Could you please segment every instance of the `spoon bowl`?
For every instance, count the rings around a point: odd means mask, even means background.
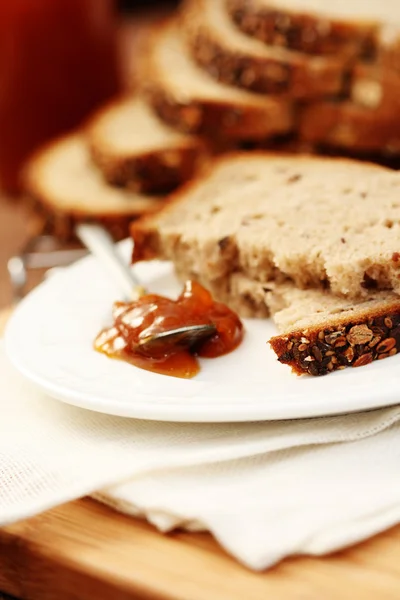
[[[139,342],[138,349],[142,354],[147,354],[152,356],[163,352],[167,353],[169,348],[191,348],[211,337],[216,333],[216,327],[212,324],[197,325],[185,326],[175,329],[158,333],[153,335],[149,335]]]
[[[89,224],[79,224],[76,228],[76,234],[87,249],[100,260],[111,276],[116,282],[125,298],[129,301],[135,300],[147,294],[146,290],[117,252],[113,240],[106,230],[99,225]],[[143,338],[139,343],[138,348],[142,354],[149,356],[159,355],[161,351],[166,352],[174,347],[185,348],[189,349],[214,335],[217,331],[215,325],[208,323],[181,327],[152,334]]]

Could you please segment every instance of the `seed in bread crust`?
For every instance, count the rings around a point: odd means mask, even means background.
[[[400,314],[394,313],[386,316],[369,318],[368,324],[350,323],[342,326],[336,331],[329,327],[314,333],[307,329],[307,338],[304,330],[285,338],[284,353],[277,357],[280,362],[290,364],[297,373],[306,373],[313,376],[321,376],[337,370],[341,370],[350,366],[357,367],[369,364],[375,360],[380,360],[400,353]],[[345,344],[341,345],[345,339]]]
[[[354,350],[351,346],[349,346],[344,353],[343,353],[349,363],[351,363],[353,360],[355,355]]]
[[[378,354],[389,352],[394,348],[396,344],[396,340],[392,337],[391,337],[384,340],[377,346],[376,350]]]
[[[353,367],[357,367],[364,366],[372,362],[373,358],[372,354],[370,353],[369,353],[361,355],[353,364]]]
[[[370,348],[374,348],[381,340],[381,336],[375,336],[368,345]]]
[[[343,347],[347,345],[347,341],[345,336],[340,336],[340,337],[336,339],[333,343],[333,345],[336,349],[337,348]]]
[[[318,367],[315,361],[308,364],[308,373],[311,375],[316,376],[319,374]]]
[[[336,340],[343,335],[343,331],[335,331],[337,332],[332,332],[325,335],[325,342],[330,345],[333,345]]]
[[[352,346],[366,344],[370,342],[373,337],[373,333],[371,329],[369,329],[367,325],[363,324],[361,325],[357,325],[352,327],[349,332],[347,336],[347,340]]]
[[[315,346],[312,346],[312,352],[317,361],[320,362],[322,361],[323,357],[321,350],[317,345],[313,345]]]

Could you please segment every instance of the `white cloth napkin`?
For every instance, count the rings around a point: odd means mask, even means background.
[[[107,416],[71,407],[50,399],[34,388],[12,369],[0,347],[0,526],[43,511],[63,502],[90,494],[124,512],[144,516],[163,532],[178,526],[190,529],[208,529],[228,552],[252,569],[263,569],[292,554],[322,554],[363,539],[400,521],[400,438],[400,407],[355,415],[284,422],[214,425],[157,423]]]

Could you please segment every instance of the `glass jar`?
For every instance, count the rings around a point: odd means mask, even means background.
[[[120,91],[120,77],[118,60],[116,19],[113,0],[2,0],[0,4],[0,187],[9,192],[19,192],[21,168],[25,160],[37,146],[49,139],[79,125],[95,107]]]

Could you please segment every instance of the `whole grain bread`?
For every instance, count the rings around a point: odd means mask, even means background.
[[[284,284],[267,293],[266,301],[272,314],[274,321],[281,333],[268,341],[281,363],[288,364],[296,374],[322,375],[351,366],[358,367],[395,355],[400,351],[400,297],[392,292],[378,291],[372,292],[363,300],[350,302],[322,290],[299,290],[291,284]]]
[[[400,17],[399,5],[396,0],[337,0],[330,2],[323,0],[245,0],[226,0],[227,8],[233,20],[242,31],[266,43],[291,48],[308,53],[322,55],[339,55],[349,58],[370,58],[376,55],[380,42],[382,21],[392,22]]]
[[[65,240],[74,237],[74,228],[76,223],[84,221],[95,221],[104,224],[117,239],[121,239],[127,235],[131,219],[156,210],[161,206],[162,200],[157,198],[143,195],[131,191],[113,187],[105,183],[99,170],[92,164],[83,133],[73,133],[49,144],[43,149],[36,153],[27,166],[24,178],[27,198],[45,231]]]
[[[369,288],[391,289],[400,293],[400,174],[380,166],[345,159],[299,156],[276,156],[261,152],[227,155],[218,160],[208,172],[176,193],[159,213],[133,224],[131,231],[135,244],[134,260],[161,258],[172,260],[178,268],[196,278],[201,276],[210,281],[220,281],[236,272],[263,283],[289,276],[300,288],[319,287],[330,288],[334,294],[357,298],[367,294]]]
[[[272,317],[279,333],[270,339],[269,343],[281,363],[289,365],[295,374],[323,375],[349,367],[356,367],[366,365],[374,361],[393,356],[400,352],[400,296],[390,291],[369,291],[365,299],[351,300],[336,296],[326,290],[310,289],[299,289],[290,281],[271,281],[263,283],[248,278],[240,273],[232,273],[228,278],[212,281],[200,276],[199,281],[212,292],[214,298],[228,305],[243,318],[261,318]],[[177,272],[183,282],[192,276],[190,272]]]
[[[156,29],[150,37],[147,51],[143,53],[138,70],[143,90],[149,102],[165,122],[185,132],[204,134],[213,139],[236,140],[258,140],[286,133],[293,128],[293,108],[290,100],[272,96],[264,97],[217,82],[191,59],[187,48],[180,34],[178,25],[174,22],[169,22]]]
[[[295,98],[306,99],[339,94],[343,88],[347,65],[345,60],[334,57],[313,56],[277,46],[267,46],[258,40],[245,35],[238,30],[228,16],[224,0],[187,0],[182,4],[181,19],[187,42],[196,61],[216,79],[221,82],[261,93],[286,93]]]
[[[375,66],[360,64],[354,67],[350,89],[350,98],[344,101],[338,100],[330,100],[310,103],[303,106],[300,112],[298,131],[300,139],[307,143],[324,145],[346,150],[360,152],[377,152],[394,155],[400,153],[400,77],[398,73]]]
[[[92,158],[110,184],[121,186],[147,193],[153,193],[170,191],[191,177],[207,154],[205,144],[199,137],[182,134],[163,123],[140,97],[130,96],[118,100],[100,110],[91,120],[87,129],[87,136]]]

